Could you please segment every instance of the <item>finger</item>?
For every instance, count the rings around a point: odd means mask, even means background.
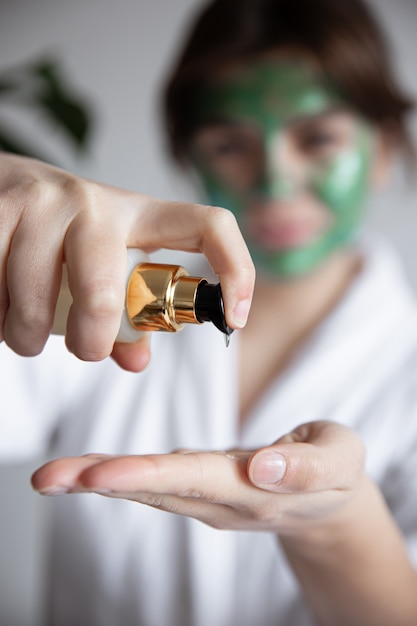
[[[208,463],[201,463],[205,453],[151,455],[145,456],[129,456],[110,459],[91,468],[82,475],[81,480],[83,485],[88,489],[97,490],[107,489],[112,492],[125,493],[145,492],[162,495],[194,496],[199,497],[204,493],[209,497],[213,480],[213,465],[209,470]]]
[[[240,528],[235,511],[229,506],[225,504],[213,503],[191,496],[168,496],[151,493],[113,493],[99,492],[103,495],[109,495],[112,497],[122,498],[152,507],[153,508],[178,515],[189,517],[197,520],[214,528],[223,529]]]
[[[68,283],[74,300],[68,315],[66,340],[68,349],[81,359],[91,361],[100,360],[111,354],[119,328],[124,305],[127,261],[126,252],[126,244],[122,235],[113,224],[108,224],[104,215],[98,215],[96,220],[90,214],[87,221],[79,214],[68,230],[65,242],[65,255],[68,273]]]
[[[233,328],[242,328],[246,322],[252,297],[255,277],[254,267],[248,251],[233,214],[226,209],[174,202],[165,202],[148,199],[145,210],[140,212],[130,231],[137,234],[128,241],[130,246],[154,248],[158,247],[203,253],[220,279],[225,306],[226,322]]]
[[[15,233],[19,219],[16,215],[15,204],[13,194],[8,190],[4,191],[2,187],[2,182],[0,178],[0,201],[1,205],[0,222],[0,341],[4,340],[4,325],[7,312],[9,308],[9,298],[7,286],[7,262],[10,251],[11,233]],[[2,159],[1,164],[4,176],[7,176],[7,159],[5,164]]]
[[[128,371],[137,373],[143,371],[148,365],[150,361],[151,355],[148,335],[144,335],[140,340],[133,344],[119,343],[114,344],[111,356],[119,366]]]
[[[363,470],[364,462],[364,447],[354,431],[342,425],[329,422],[313,422],[304,425],[282,438],[274,445],[256,452],[248,462],[248,476],[253,484],[266,490],[284,493],[307,493],[330,490],[348,490],[353,488]]]
[[[61,459],[49,463],[34,474],[34,488],[44,490],[57,484],[72,489],[119,494],[150,493],[169,496],[192,497],[208,501],[229,503],[236,500],[238,488],[247,484],[249,489],[253,492],[246,475],[246,460],[229,459],[226,454],[216,453],[201,453],[111,457],[99,459],[94,463],[85,463],[85,457]]]
[[[2,234],[0,229],[0,342],[4,341],[4,326],[7,312],[9,308],[9,298],[7,286],[7,267],[8,243],[5,241],[6,237]]]
[[[102,461],[108,455],[101,455],[91,454],[80,457],[66,457],[51,461],[45,464],[34,472],[31,479],[32,487],[42,495],[56,495],[82,490],[81,486],[79,482],[79,477],[85,469]]]
[[[37,219],[27,219],[16,230],[10,248],[8,259],[3,265],[2,273],[7,272],[4,283],[7,287],[8,308],[4,320],[4,339],[15,352],[25,356],[31,356],[40,353],[50,333],[59,287],[62,268],[62,248],[58,228],[50,233],[47,244],[43,241],[43,221],[40,215]],[[2,289],[2,299],[6,299],[6,293]]]
[[[51,461],[37,470],[32,477],[32,487],[42,495],[51,496],[73,493],[93,492],[110,497],[127,499],[169,512],[194,518],[216,528],[240,528],[242,522],[228,501],[218,503],[221,498],[227,500],[227,496],[219,494],[220,488],[225,482],[225,475],[220,483],[216,476],[211,476],[212,494],[208,492],[207,467],[196,477],[196,468],[201,462],[195,458],[197,453],[188,452],[184,454],[158,455],[146,457],[114,457],[106,455],[92,454],[81,457],[68,457]],[[245,467],[248,454],[233,456],[232,460],[227,453],[205,453],[205,462],[211,457],[229,464],[237,460],[242,463],[238,475],[247,483]],[[230,493],[234,495],[238,490],[234,483],[229,486]],[[253,487],[249,488],[253,498]],[[204,475],[206,476],[202,481],[198,480]]]

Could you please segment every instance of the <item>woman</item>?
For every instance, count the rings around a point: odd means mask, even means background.
[[[166,100],[168,130],[174,154],[195,168],[212,203],[227,207],[235,214],[255,260],[258,276],[248,323],[226,352],[214,343],[208,328],[170,338],[153,337],[154,361],[138,380],[107,362],[92,367],[67,361],[54,344],[32,365],[8,355],[8,384],[37,372],[36,442],[56,431],[54,455],[78,455],[53,461],[35,472],[33,486],[45,495],[92,492],[108,497],[60,499],[56,511],[54,544],[53,611],[57,623],[202,625],[413,624],[417,621],[417,517],[414,510],[417,437],[417,308],[390,250],[360,235],[361,218],[369,189],[386,181],[392,156],[398,149],[411,150],[403,121],[409,105],[392,78],[380,32],[362,3],[324,0],[216,0],[198,18],[169,83]],[[61,418],[57,424],[57,400],[51,401],[49,390],[65,379],[58,402]],[[146,509],[118,498],[151,505]],[[155,508],[178,514],[164,516]]]

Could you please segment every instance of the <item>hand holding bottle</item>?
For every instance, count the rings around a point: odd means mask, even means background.
[[[141,370],[150,358],[144,341],[131,345],[115,344],[124,307],[126,276],[126,248],[133,247],[147,251],[163,248],[203,253],[220,279],[225,307],[226,321],[231,328],[239,328],[245,324],[253,291],[254,271],[250,257],[232,214],[223,209],[184,203],[163,201],[84,179],[33,159],[0,154],[0,337],[17,353],[28,356],[40,353],[50,333],[61,282],[63,262],[67,269],[69,286],[73,300],[67,321],[66,340],[68,349],[81,359],[95,361],[112,354],[119,364],[127,369]]]

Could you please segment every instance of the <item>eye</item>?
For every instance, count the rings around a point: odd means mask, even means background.
[[[249,160],[252,160],[254,155],[258,153],[260,141],[259,136],[250,129],[239,127],[228,127],[210,127],[203,129],[195,136],[193,144],[193,152],[198,161],[213,168],[234,166],[241,165]]]
[[[221,157],[241,154],[245,152],[247,148],[246,142],[242,138],[236,137],[228,137],[224,138],[220,138],[213,141],[211,145],[207,146],[207,155],[214,157]]]
[[[305,152],[312,153],[319,153],[326,152],[331,149],[338,146],[338,138],[333,132],[323,129],[317,129],[304,133],[299,139],[299,145]]]
[[[252,143],[245,135],[238,133],[223,133],[225,134],[212,137],[211,140],[206,143],[204,150],[206,157],[214,160],[218,159],[243,158],[249,154],[253,148]]]
[[[292,127],[292,137],[295,145],[301,153],[308,157],[323,159],[331,157],[352,143],[352,136],[353,120],[352,116],[342,112],[335,112],[337,113],[326,114],[317,119],[302,122]]]
[[[264,158],[264,148],[260,131],[251,125],[211,126],[203,128],[195,134],[192,146],[192,157],[197,168],[213,175],[231,188],[240,192],[249,188],[253,185],[253,181],[259,177],[259,173],[263,166]]]

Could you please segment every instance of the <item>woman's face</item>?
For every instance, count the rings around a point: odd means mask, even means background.
[[[359,225],[368,187],[373,150],[373,132],[365,121],[352,113],[332,89],[317,78],[307,64],[301,61],[263,59],[225,74],[204,91],[196,113],[200,122],[191,142],[191,157],[200,174],[210,203],[228,208],[235,214],[260,273],[280,278],[289,278],[309,273],[317,267],[335,250],[351,241]]]

